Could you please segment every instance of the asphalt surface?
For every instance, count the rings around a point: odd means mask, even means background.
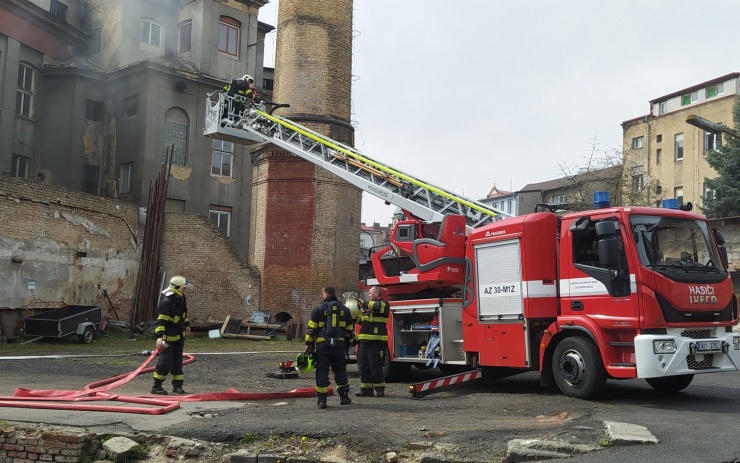
[[[161,415],[156,415],[28,409],[0,407],[0,419],[29,425],[44,424],[73,427],[101,434],[154,433],[236,445],[247,436],[305,436],[315,440],[329,439],[348,449],[349,461],[378,461],[387,449],[403,453],[414,441],[444,444],[447,457],[467,461],[500,461],[511,439],[554,439],[572,443],[597,444],[605,439],[605,420],[643,425],[659,440],[657,444],[606,447],[597,452],[568,459],[575,463],[640,461],[724,463],[740,458],[737,424],[740,411],[740,373],[697,375],[693,383],[682,393],[663,397],[641,380],[609,381],[605,396],[592,402],[568,398],[557,392],[540,388],[538,374],[528,373],[490,383],[479,382],[419,399],[411,399],[407,384],[441,375],[438,370],[420,371],[413,369],[414,376],[408,382],[388,384],[386,398],[354,398],[352,406],[339,406],[337,398],[330,398],[328,410],[318,410],[314,398],[193,402],[180,402],[180,409]],[[294,358],[294,352],[217,355],[195,354],[196,361],[185,367],[186,389],[193,393],[222,392],[231,387],[242,392],[273,392],[313,386],[313,374],[295,379],[275,379],[267,375],[278,371],[277,362]],[[111,359],[86,358],[0,361],[0,395],[10,396],[15,388],[79,390],[91,382],[134,370],[144,359],[143,355]],[[118,394],[146,395],[151,387],[151,374],[145,374],[114,390]],[[355,366],[349,366],[350,382],[356,392],[359,379]]]

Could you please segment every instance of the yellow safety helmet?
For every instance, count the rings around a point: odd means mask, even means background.
[[[300,374],[306,374],[310,373],[313,369],[314,365],[313,352],[309,353],[303,353],[299,354],[296,358],[296,367]]]
[[[185,278],[181,276],[176,276],[172,277],[169,284],[170,286],[171,287],[175,289],[179,289],[183,287],[189,286],[189,281]]]

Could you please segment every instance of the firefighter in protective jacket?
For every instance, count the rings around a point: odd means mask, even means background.
[[[337,300],[334,286],[325,286],[323,290],[323,302],[313,309],[308,325],[308,329],[305,339],[306,347],[305,352],[313,352],[316,374],[316,391],[319,408],[325,409],[327,405],[327,396],[328,388],[331,383],[329,379],[329,369],[333,371],[338,394],[340,398],[340,405],[347,405],[351,403],[349,395],[349,386],[346,366],[345,345],[354,329],[354,323],[349,309]]]
[[[187,394],[183,388],[184,376],[182,368],[185,336],[190,333],[190,326],[187,314],[187,306],[184,291],[189,284],[188,280],[181,276],[175,276],[170,281],[169,287],[162,292],[164,296],[158,306],[158,314],[154,331],[156,338],[156,348],[159,352],[158,362],[153,373],[154,383],[151,394],[167,395],[167,391],[161,386],[168,374],[172,373],[172,380],[173,392],[177,394]]]
[[[361,381],[361,389],[355,395],[359,397],[365,396],[372,397],[374,392],[379,397],[384,397],[385,389],[384,375],[383,371],[388,339],[387,323],[389,318],[389,304],[382,299],[382,289],[376,285],[369,290],[369,300],[363,308],[360,330],[357,336],[359,343],[357,358]]]

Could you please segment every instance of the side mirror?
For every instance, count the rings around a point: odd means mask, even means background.
[[[716,241],[719,246],[723,246],[725,244],[725,240],[721,232],[716,228],[712,228],[713,233]]]
[[[615,225],[613,221],[600,221],[595,224],[595,231],[599,237],[607,237],[612,236],[612,237],[616,235],[616,229]]]
[[[613,234],[598,241],[598,253],[600,266],[607,268],[615,268],[619,266],[619,256],[618,252],[617,241]]]

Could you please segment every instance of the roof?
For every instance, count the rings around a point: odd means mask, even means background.
[[[572,176],[568,176],[542,182],[525,185],[519,192],[536,191],[546,191],[559,189],[570,185],[588,180],[613,178],[621,173],[622,165],[616,165],[607,168],[581,173]]]
[[[683,89],[663,96],[649,101],[652,104],[656,102],[660,102],[678,96],[684,95],[690,93],[694,90],[700,89],[732,79],[740,77],[740,73],[736,72],[719,77],[715,78],[711,80],[698,84]]]
[[[514,192],[503,190],[498,189],[494,182],[494,185],[487,195],[486,198],[492,198],[496,197],[501,196],[511,195]]]

